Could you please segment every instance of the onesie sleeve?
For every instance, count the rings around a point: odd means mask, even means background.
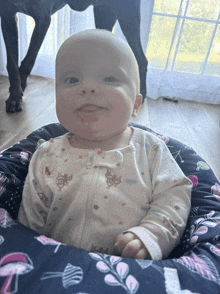
[[[40,234],[44,234],[44,229],[51,202],[51,198],[52,194],[50,190],[46,185],[44,173],[45,173],[43,161],[44,161],[44,150],[41,145],[35,152],[32,158],[29,166],[29,170],[26,178],[25,183],[23,190],[21,206],[20,207],[18,217],[19,222],[32,229],[36,231]]]
[[[190,180],[185,176],[180,168],[173,158],[164,142],[154,142],[147,156],[148,158],[151,181],[152,197],[149,204],[150,208],[146,216],[142,220],[139,226],[127,230],[134,233],[143,243],[149,252],[152,260],[158,260],[166,258],[175,246],[178,244],[183,233],[186,225],[190,210],[191,202],[191,192],[192,184]]]

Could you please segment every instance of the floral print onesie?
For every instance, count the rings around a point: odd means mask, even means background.
[[[140,238],[148,250],[153,260],[165,259],[179,241],[184,231],[190,210],[191,193],[192,183],[183,173],[177,164],[163,141],[151,134],[138,128],[133,127],[133,134],[129,145],[123,148],[108,151],[73,148],[69,142],[69,133],[44,143],[35,152],[31,160],[23,192],[22,201],[18,218],[20,222],[41,234],[67,244],[94,252],[113,254],[113,248],[116,236],[123,232],[133,232]]]

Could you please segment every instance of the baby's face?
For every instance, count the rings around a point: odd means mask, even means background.
[[[58,118],[63,126],[71,132],[88,140],[94,140],[103,139],[119,133],[126,129],[130,118],[141,103],[141,96],[138,91],[137,86],[137,79],[134,78],[134,72],[132,62],[127,55],[115,49],[115,45],[111,46],[108,42],[101,42],[97,40],[84,38],[83,40],[71,42],[64,47],[58,54],[56,72],[56,106]],[[136,99],[139,101],[135,103]]]

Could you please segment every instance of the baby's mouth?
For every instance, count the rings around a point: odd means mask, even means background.
[[[81,107],[76,109],[76,111],[78,111],[86,113],[91,112],[96,112],[104,109],[106,108],[102,107],[96,105],[90,104],[86,104],[88,105],[85,105]]]

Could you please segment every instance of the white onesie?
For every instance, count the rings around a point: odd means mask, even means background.
[[[129,145],[123,148],[108,151],[73,148],[69,142],[69,133],[44,143],[35,152],[31,160],[23,192],[23,196],[18,218],[20,222],[41,234],[61,242],[91,251],[113,254],[113,247],[117,235],[123,232],[133,232],[140,238],[148,250],[152,259],[157,260],[167,257],[178,242],[185,228],[190,209],[191,182],[183,173],[177,164],[163,141],[146,131],[132,127],[133,133]]]

